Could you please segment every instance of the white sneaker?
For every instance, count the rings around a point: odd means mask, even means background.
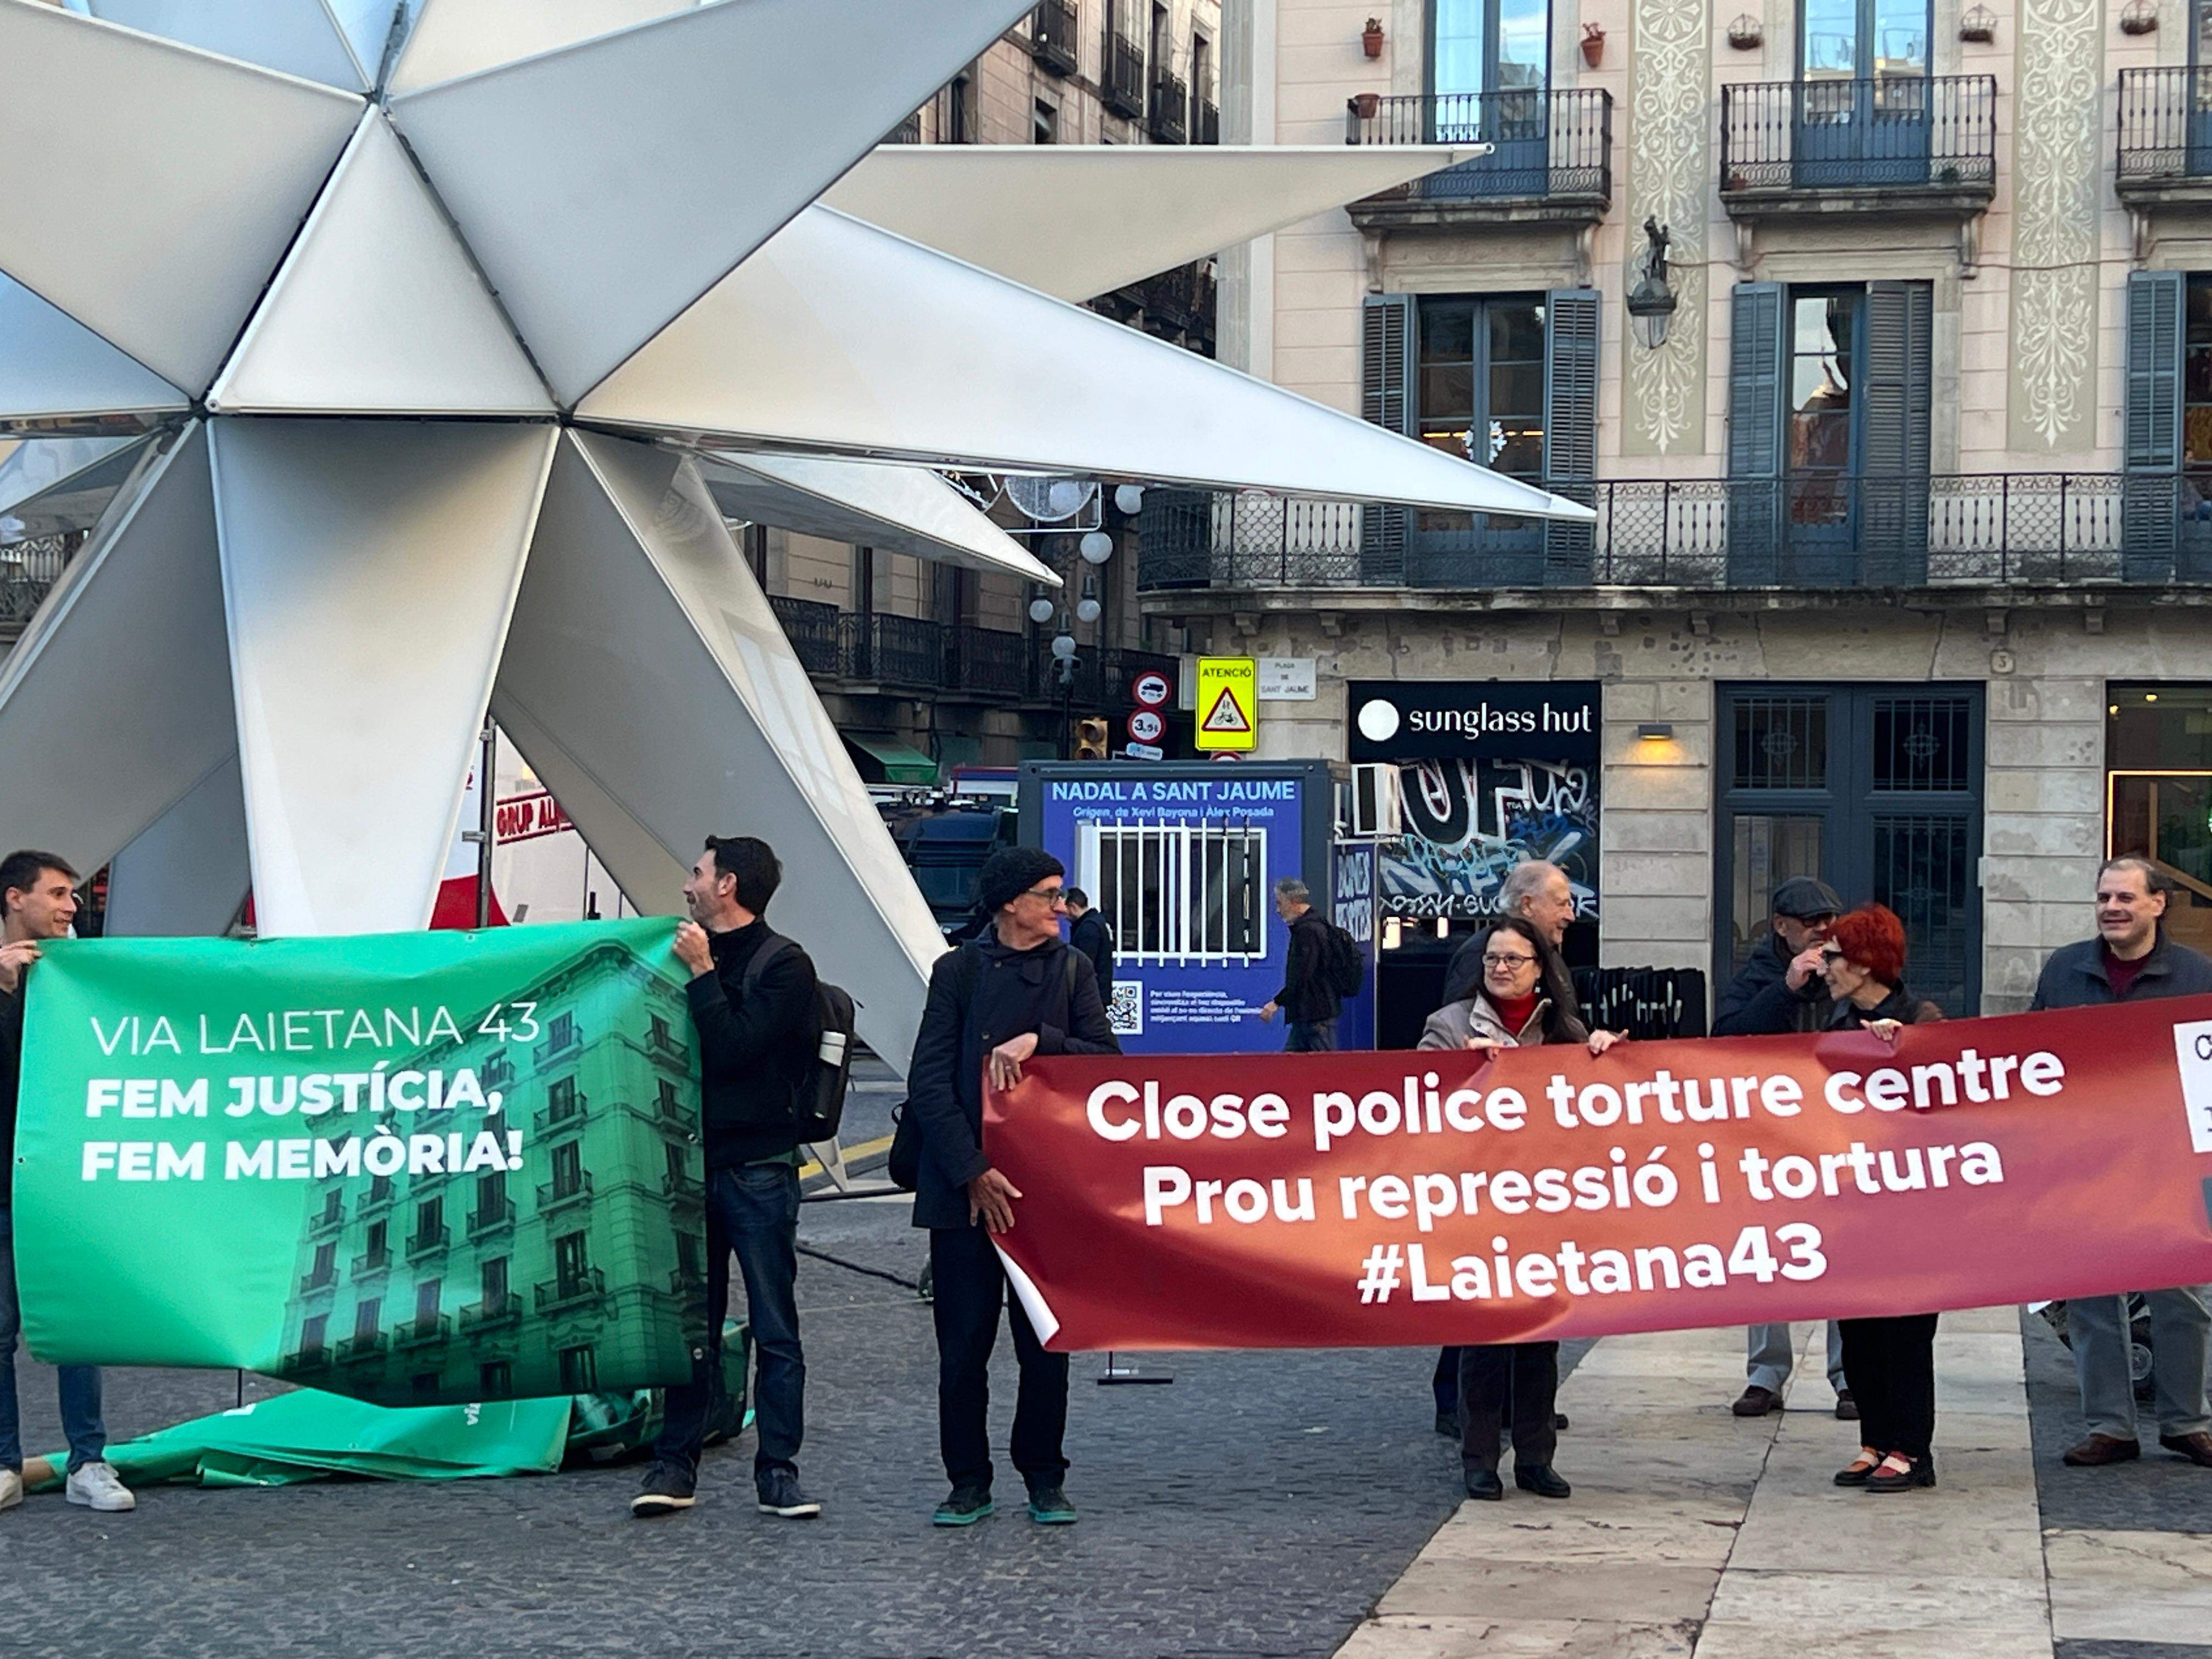
[[[12,1470],[0,1469],[0,1512],[21,1504],[24,1494],[24,1486],[21,1474]]]
[[[112,1466],[102,1460],[69,1471],[66,1484],[67,1502],[105,1513],[134,1511],[136,1497],[123,1485]]]

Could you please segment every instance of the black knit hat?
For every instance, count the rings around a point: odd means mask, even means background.
[[[1049,876],[1065,876],[1065,867],[1058,859],[1040,848],[1018,847],[1004,848],[991,856],[983,866],[979,878],[979,902],[981,909],[988,916]]]

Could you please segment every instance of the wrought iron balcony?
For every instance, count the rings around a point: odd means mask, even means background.
[[[687,1173],[670,1171],[663,1175],[660,1189],[665,1196],[675,1201],[696,1205],[704,1202],[705,1185],[702,1179]]]
[[[1611,198],[1612,98],[1603,88],[1549,89],[1538,88],[1487,93],[1354,98],[1346,103],[1346,142],[1351,144],[1487,143],[1491,154],[1421,178],[1354,205],[1355,219],[1381,212],[1403,217],[1409,204],[1503,208],[1512,203],[1571,204],[1601,215]]]
[[[945,625],[935,621],[878,612],[847,614],[840,618],[844,647],[843,672],[857,682],[934,690],[945,684],[946,645]]]
[[[346,1218],[342,1200],[316,1212],[310,1219],[307,1230],[310,1237],[319,1237],[343,1228]]]
[[[388,1247],[379,1247],[366,1250],[354,1256],[349,1263],[352,1276],[358,1277],[387,1270],[391,1266],[392,1254]]]
[[[485,1299],[462,1308],[459,1314],[459,1326],[464,1334],[501,1328],[520,1322],[524,1305],[520,1295],[508,1294]]]
[[[369,1188],[362,1197],[358,1208],[363,1215],[373,1210],[387,1207],[392,1203],[396,1195],[396,1187],[389,1176],[377,1176],[373,1178]]]
[[[292,1355],[285,1367],[287,1375],[295,1376],[324,1371],[331,1368],[333,1360],[331,1350],[325,1346],[318,1344],[311,1347],[303,1347]]]
[[[392,1343],[395,1348],[410,1348],[435,1344],[446,1340],[452,1332],[452,1322],[449,1316],[441,1314],[425,1317],[419,1316],[401,1325],[393,1335]]]
[[[1151,89],[1148,125],[1153,136],[1159,143],[1181,144],[1188,141],[1189,90],[1185,80],[1164,70],[1154,76]]]
[[[60,577],[70,561],[89,538],[87,531],[0,543],[0,634],[11,637],[27,623]]]
[[[300,1291],[304,1295],[334,1287],[337,1282],[337,1269],[333,1266],[313,1269],[300,1279]]]
[[[581,1127],[587,1105],[587,1097],[580,1091],[574,1091],[564,1101],[557,1101],[544,1110],[534,1115],[532,1120],[533,1131],[537,1135],[543,1136],[567,1128]]]
[[[885,143],[917,144],[923,142],[923,130],[921,112],[918,109],[912,112],[882,140]]]
[[[1588,529],[1532,520],[1193,492],[1149,490],[1140,521],[1139,580],[1141,589],[1354,586],[1428,588],[1657,586],[1709,589],[2112,584],[2212,586],[2212,473],[1992,473],[1890,477],[1815,476],[1782,480],[1553,480],[1548,488],[1594,504],[1598,521]],[[1399,513],[1395,537],[1370,535],[1369,514]]]
[[[516,1206],[511,1198],[503,1197],[489,1205],[483,1205],[471,1212],[467,1218],[467,1231],[469,1238],[475,1239],[499,1230],[513,1227],[517,1217]]]
[[[383,1333],[378,1331],[358,1332],[343,1340],[337,1346],[337,1358],[340,1364],[350,1364],[380,1357],[386,1348],[386,1338]]]
[[[574,1203],[589,1201],[592,1194],[593,1182],[592,1173],[585,1170],[574,1182],[565,1183],[559,1181],[538,1185],[537,1190],[538,1209],[542,1214]]]
[[[834,675],[841,671],[840,613],[836,605],[770,594],[769,604],[799,659],[811,674]]]
[[[1101,93],[1110,112],[1132,119],[1141,118],[1146,110],[1146,56],[1143,44],[1116,31],[1109,32],[1104,42],[1103,69]]]
[[[1731,214],[1821,210],[1854,204],[1887,212],[1913,207],[1980,211],[1994,191],[1996,87],[1994,76],[1908,76],[1728,83],[1722,88],[1720,191]]]
[[[1193,143],[1206,145],[1217,145],[1220,143],[1218,107],[1215,102],[1201,97],[1196,104],[1192,139]]]
[[[451,1244],[451,1228],[441,1224],[434,1228],[418,1231],[410,1236],[406,1242],[406,1255],[410,1261],[447,1249]]]
[[[603,1270],[592,1268],[535,1285],[535,1297],[538,1312],[543,1313],[603,1301],[605,1296],[605,1280]]]
[[[2116,188],[2121,196],[2134,202],[2212,198],[2212,73],[2193,64],[2123,70],[2118,76]]]
[[[1079,60],[1077,40],[1078,9],[1074,0],[1043,0],[1031,15],[1030,43],[1032,54],[1041,67],[1057,76],[1075,74]]]
[[[1018,701],[1028,694],[1029,646],[1024,634],[963,623],[954,625],[951,631],[951,661],[948,684],[951,690],[984,697]]]
[[[657,1095],[653,1104],[653,1115],[657,1121],[684,1129],[696,1129],[699,1125],[699,1114],[696,1106],[680,1098]]]

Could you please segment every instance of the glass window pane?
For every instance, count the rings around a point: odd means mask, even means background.
[[[1501,472],[1524,477],[1541,475],[1544,459],[1543,431],[1540,423],[1512,423],[1492,422],[1492,467]]]
[[[1848,472],[1850,461],[1850,421],[1847,411],[1833,413],[1799,414],[1791,417],[1790,463],[1792,471]]]
[[[1462,365],[1424,367],[1419,374],[1419,414],[1425,428],[1432,424],[1465,428],[1474,414],[1474,372],[1471,365]]]
[[[1970,820],[1961,816],[1881,816],[1874,817],[1873,899],[1894,911],[1905,925],[1907,940],[1905,984],[1917,999],[1936,1001],[1948,1017],[1958,1018],[1970,1012],[1966,1005],[1972,905],[1968,890],[1972,860],[1969,841]]]
[[[1541,422],[1545,399],[1545,374],[1543,366],[1540,363],[1493,365],[1490,375],[1488,413],[1493,420]]]
[[[1737,698],[1734,705],[1735,757],[1731,787],[1741,789],[1825,789],[1828,704],[1824,696]]]
[[[1424,300],[1419,306],[1419,354],[1422,362],[1473,361],[1475,304],[1462,300]]]
[[[1485,0],[1437,0],[1433,9],[1433,40],[1431,61],[1433,66],[1433,88],[1438,94],[1485,91],[1483,68],[1485,55]]]
[[[1547,81],[1549,16],[1548,0],[1498,0],[1499,36],[1497,88],[1541,88]]]
[[[1877,791],[1967,792],[1973,786],[1968,772],[1971,703],[1957,697],[1875,697],[1873,708],[1873,788]]]
[[[1874,74],[1879,76],[1924,76],[1928,69],[1928,0],[1874,0]]]
[[[1541,363],[1545,354],[1543,307],[1540,302],[1505,301],[1491,302],[1488,307],[1491,355],[1494,362],[1508,360]]]
[[[2185,351],[2184,361],[2184,397],[2191,404],[2212,402],[2212,343],[2192,344]]]
[[[1801,64],[1806,76],[1850,76],[1856,74],[1858,18],[1856,0],[1804,0]]]
[[[1731,962],[1739,969],[1770,930],[1770,902],[1774,890],[1784,881],[1798,876],[1821,876],[1824,821],[1818,817],[1741,814],[1732,820]]]

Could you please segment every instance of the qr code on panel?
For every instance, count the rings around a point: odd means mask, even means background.
[[[1142,1035],[1144,1030],[1143,982],[1139,981],[1115,981],[1113,986],[1112,995],[1107,1012],[1112,1030],[1118,1036]]]

